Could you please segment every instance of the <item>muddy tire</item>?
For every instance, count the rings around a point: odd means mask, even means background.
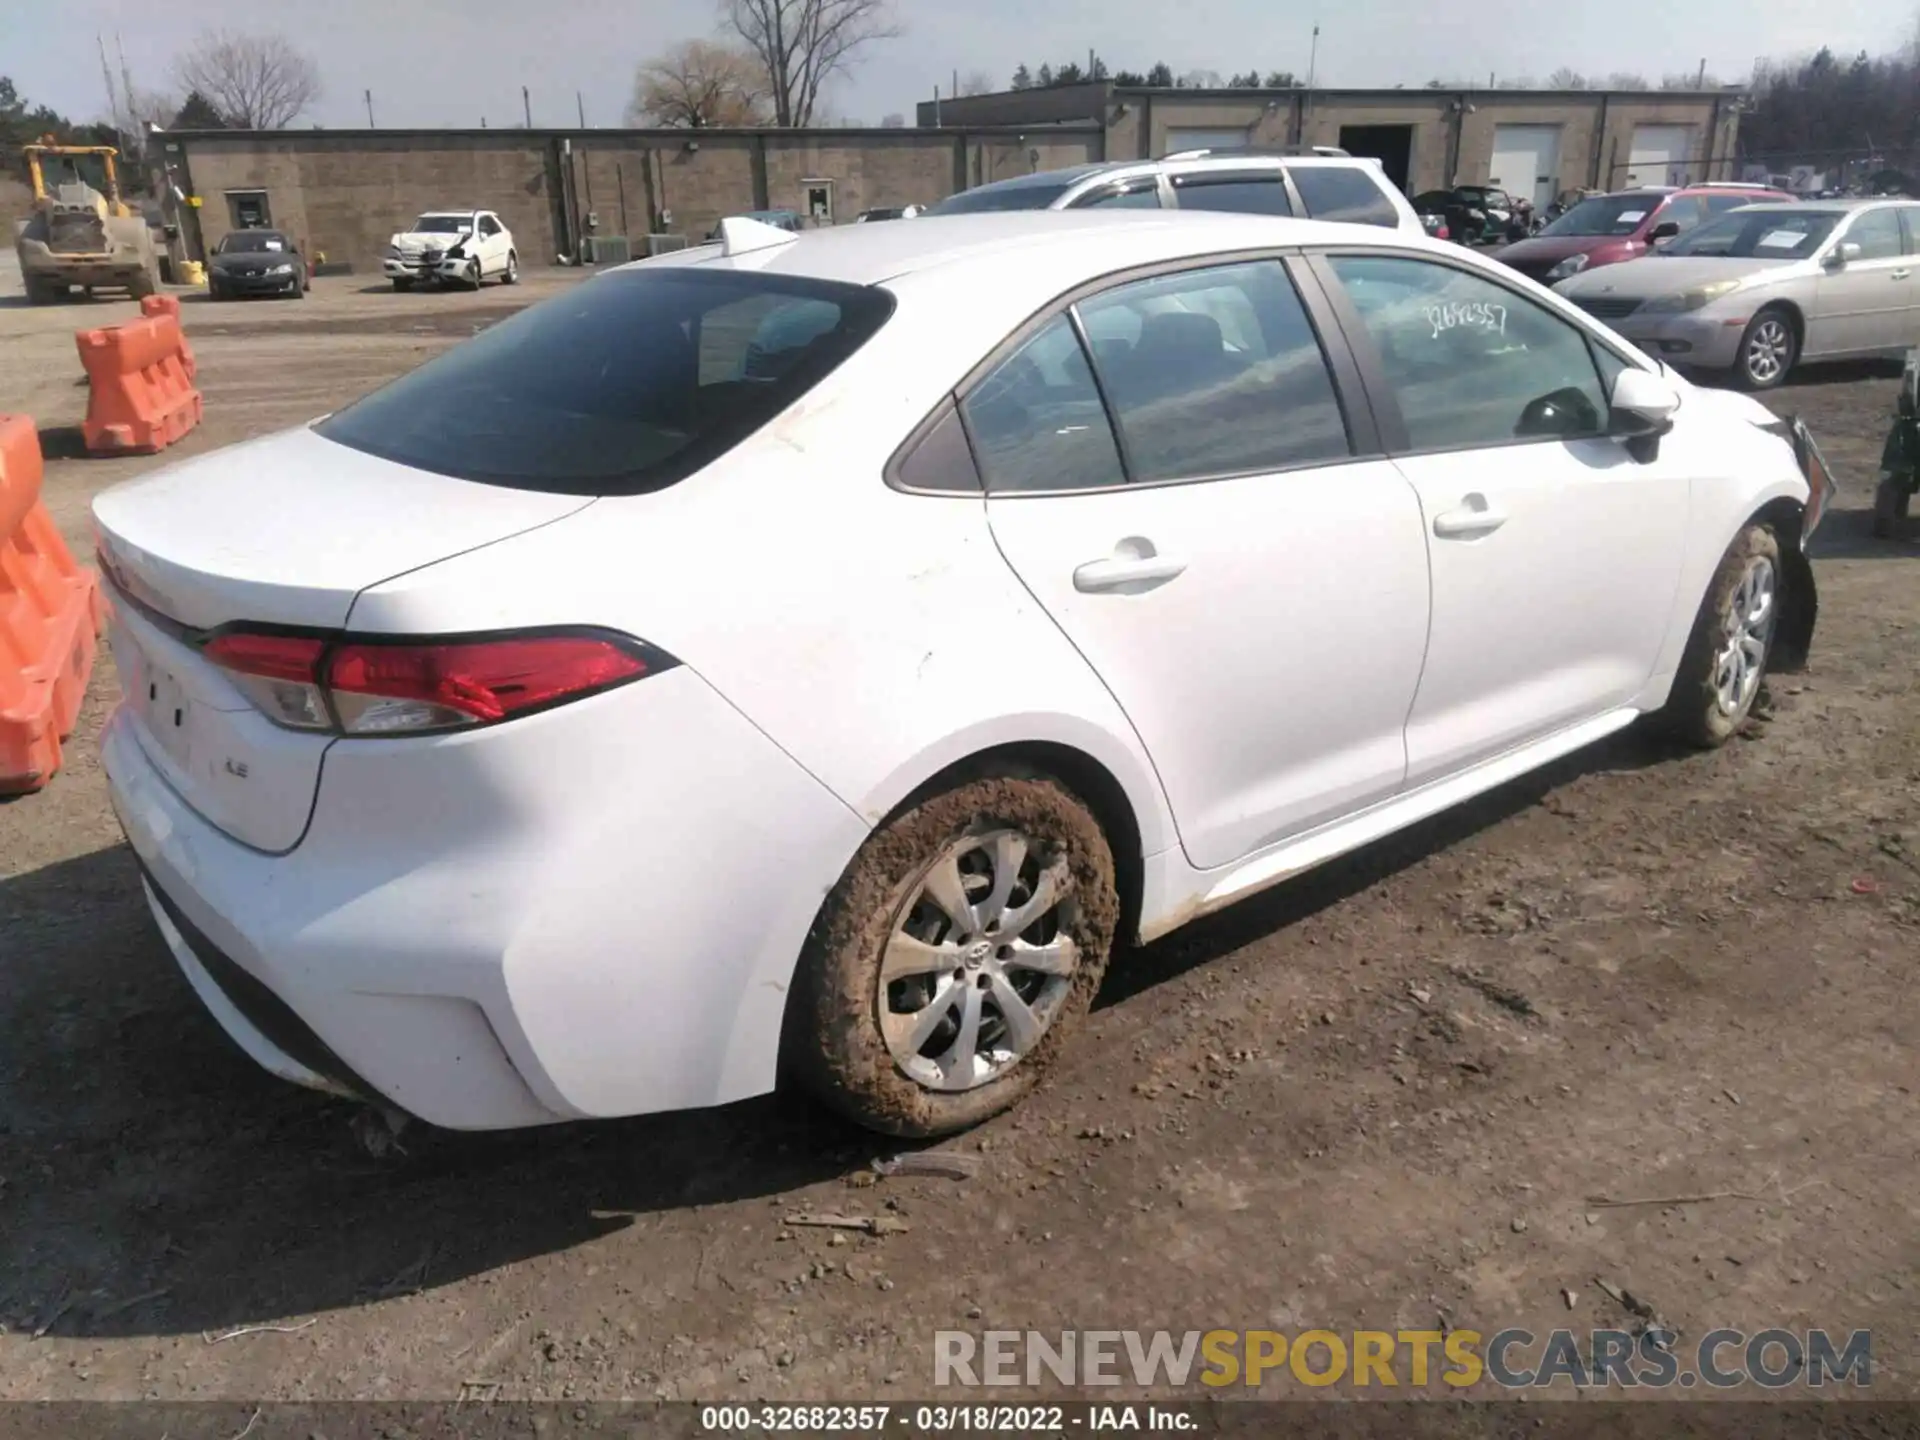
[[[1754,316],[1742,334],[1736,353],[1733,377],[1738,388],[1751,392],[1775,388],[1787,378],[1798,359],[1799,336],[1791,314],[1782,306],[1768,306]]]
[[[1902,482],[1893,476],[1884,476],[1876,486],[1872,533],[1875,538],[1897,540],[1905,538],[1912,498]]]
[[[1657,717],[1674,736],[1698,748],[1716,748],[1734,737],[1745,725],[1761,692],[1780,612],[1783,570],[1778,539],[1767,526],[1749,523],[1734,540],[1717,569],[1696,618],[1667,704]]]
[[[48,305],[58,303],[66,298],[67,289],[66,285],[57,285],[52,282],[29,276],[25,278],[24,284],[27,301],[31,305]]]
[[[507,260],[506,267],[502,276],[502,283],[506,285],[513,285],[518,283],[519,277],[517,253],[510,251]]]
[[[391,277],[393,291],[402,293],[411,291],[415,285],[413,279],[402,277]]]
[[[901,812],[869,838],[823,906],[795,975],[783,1040],[784,1071],[828,1106],[874,1131],[906,1137],[934,1137],[967,1129],[1014,1105],[1038,1083],[1095,997],[1108,961],[1119,917],[1113,856],[1103,830],[1085,805],[1056,781],[1025,771],[1002,769],[954,784]]]

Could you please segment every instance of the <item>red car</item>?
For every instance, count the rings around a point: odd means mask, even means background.
[[[1771,187],[1718,183],[1687,187],[1646,187],[1583,199],[1533,237],[1501,249],[1494,257],[1538,282],[1551,285],[1585,269],[1632,259],[1646,253],[1657,241],[1682,233],[1724,212],[1747,204],[1791,202],[1795,197]]]

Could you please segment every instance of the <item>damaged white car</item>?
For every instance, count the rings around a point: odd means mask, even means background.
[[[418,216],[409,229],[391,237],[382,268],[396,291],[410,290],[417,284],[457,284],[477,289],[490,278],[510,285],[518,280],[518,262],[512,234],[493,211],[429,211]]]

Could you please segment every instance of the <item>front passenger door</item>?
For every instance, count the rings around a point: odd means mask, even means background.
[[[1605,434],[1611,377],[1625,366],[1569,320],[1477,273],[1419,255],[1349,252],[1315,260],[1328,286],[1345,296],[1350,325],[1391,455],[1420,495],[1432,578],[1432,622],[1423,677],[1408,720],[1408,787],[1432,781],[1638,699],[1667,638],[1683,556],[1690,481],[1683,446],[1669,443],[1645,463]]]

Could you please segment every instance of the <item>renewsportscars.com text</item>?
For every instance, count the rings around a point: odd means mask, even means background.
[[[1163,1388],[1283,1385],[1423,1388],[1435,1382],[1457,1389],[1486,1385],[1511,1390],[1554,1386],[1708,1389],[1867,1386],[1872,1378],[1871,1332],[1712,1329],[1688,1343],[1661,1329],[1533,1332],[1511,1327],[1489,1334],[1471,1330],[1330,1331],[1217,1330],[1201,1331],[936,1331],[933,1384],[944,1387],[1071,1385]]]

